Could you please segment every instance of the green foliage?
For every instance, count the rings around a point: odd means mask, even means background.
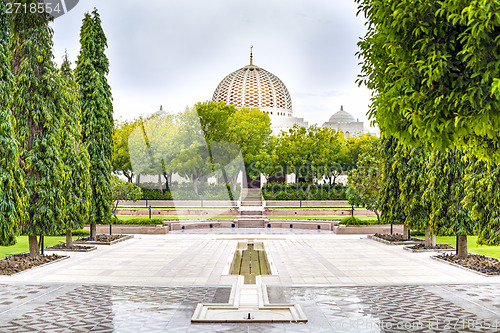
[[[273,167],[265,173],[278,176],[295,173],[299,182],[302,179],[311,186],[314,181],[318,181],[326,177],[331,177],[334,173],[337,177],[341,168],[342,158],[344,151],[344,137],[342,133],[328,128],[322,128],[315,126],[307,127],[300,127],[296,125],[287,132],[282,131],[280,135],[271,142],[271,146],[269,150],[271,157]]]
[[[380,211],[381,222],[385,224],[403,224],[406,213],[403,205],[400,200],[401,191],[400,188],[400,179],[398,176],[403,170],[399,171],[400,167],[396,162],[396,148],[398,144],[397,140],[393,138],[386,138],[381,140],[380,152],[381,174],[379,195],[378,202],[378,208]]]
[[[146,218],[142,218],[122,219],[117,219],[113,218],[112,220],[112,224],[117,225],[164,225],[163,218],[150,218],[152,219]]]
[[[428,166],[428,186],[424,193],[424,200],[431,203],[430,225],[432,233],[439,236],[450,235],[473,235],[474,224],[464,206],[465,191],[464,176],[466,168],[468,164],[463,152],[459,150],[451,150],[445,153],[433,152],[431,155]]]
[[[310,186],[306,183],[287,184],[273,183],[266,183],[262,189],[264,200],[309,200],[346,200],[346,188],[341,184],[336,184],[332,185],[328,184],[314,184]],[[307,190],[309,186],[309,192]]]
[[[106,77],[109,70],[109,62],[104,53],[107,46],[107,41],[101,26],[100,15],[94,10],[91,15],[86,13],[83,22],[80,35],[81,48],[75,72],[76,80],[80,88],[80,96],[82,111],[82,138],[90,157],[90,177],[92,192],[90,223],[108,223],[111,215],[112,196],[111,189],[111,173],[112,167],[111,163],[113,142],[112,138],[113,132],[113,110],[111,92]]]
[[[14,78],[10,69],[10,33],[9,28],[10,22],[6,12],[6,0],[0,0],[0,147],[3,147],[0,151],[0,246],[7,246],[15,244],[18,233],[19,235],[18,224],[24,216],[26,205],[26,190],[24,185],[23,174],[19,167],[19,151],[18,144],[15,138],[14,130],[15,122],[10,109],[12,104],[12,94],[14,86]]]
[[[348,188],[346,193],[349,204],[356,206],[363,206],[367,209],[376,212],[378,218],[379,215],[378,210],[378,203],[381,184],[380,185],[381,172],[380,153],[377,141],[372,141],[372,145],[365,148],[365,152],[359,156],[356,169],[350,171],[348,175]]]
[[[500,2],[481,0],[445,0],[441,1],[427,0],[355,0],[359,5],[359,11],[368,19],[368,33],[358,44],[360,48],[359,57],[363,59],[362,74],[359,84],[364,84],[374,92],[369,116],[379,124],[382,132],[387,136],[393,136],[401,141],[418,147],[422,144],[443,150],[459,145],[471,151],[478,157],[491,160],[500,158],[500,61],[500,40],[498,36],[500,28]]]
[[[52,45],[52,38],[53,32],[49,25],[49,16],[45,14],[36,14],[20,11],[12,16],[13,48],[13,57],[12,66],[15,79],[15,88],[13,92],[13,113],[16,120],[15,132],[20,145],[20,165],[24,172],[25,184],[29,192],[27,215],[22,220],[23,232],[29,235],[35,235],[39,234],[50,235],[58,233],[62,228],[62,223],[64,216],[64,194],[60,185],[63,180],[64,173],[60,149],[60,129],[63,114],[60,109],[61,87],[57,71],[53,62]],[[39,3],[34,0],[21,0],[21,4]]]
[[[474,232],[478,235],[478,244],[485,245],[500,245],[500,186],[499,182],[500,176],[500,165],[496,164],[489,164],[472,159],[467,168],[464,181],[466,185],[465,192],[464,206],[470,213],[471,217],[476,223]]]
[[[268,141],[272,131],[270,127],[271,123],[269,116],[257,109],[243,108],[232,114],[228,122],[229,124],[229,131],[228,136],[229,142],[236,144],[240,149],[243,157],[245,168],[247,173],[252,179],[256,179],[270,162],[269,156],[267,155],[264,147]]]
[[[359,226],[364,223],[359,219],[354,216],[348,216],[350,217],[345,217],[340,220],[339,224],[345,225],[348,226]]]
[[[115,213],[117,207],[120,201],[127,200],[135,202],[141,198],[143,194],[141,188],[135,184],[120,179],[117,175],[113,175],[111,181],[112,197],[113,203],[114,201],[113,213]]]
[[[130,158],[128,143],[128,139],[133,130],[138,126],[138,122],[132,122],[124,121],[122,122],[115,122],[115,126],[113,136],[113,143],[112,162],[113,172],[117,173],[121,173],[127,178],[129,182],[132,182],[133,175],[134,175]]]
[[[90,208],[91,193],[90,182],[90,172],[89,174],[90,160],[89,155],[85,146],[82,142],[81,113],[79,97],[79,90],[78,86],[74,80],[67,55],[62,65],[60,73],[61,77],[61,104],[60,108],[64,113],[64,121],[65,125],[61,130],[61,150],[65,174],[63,186],[66,200],[65,205],[64,230],[81,229],[88,220]]]
[[[181,183],[179,184],[175,183],[171,186],[169,191],[166,191],[162,194],[159,190],[142,188],[143,194],[141,200],[147,200],[198,200],[202,197],[206,200],[227,200],[228,198],[227,184],[212,184],[203,182],[198,184],[198,194],[195,193],[194,188],[194,184],[190,183]],[[234,200],[238,200],[240,195],[240,186],[238,184],[235,190],[230,192],[230,195],[229,199]]]
[[[404,223],[411,229],[416,229],[425,230],[429,224],[429,220],[431,203],[425,200],[423,195],[427,187],[428,174],[427,165],[429,154],[422,147],[416,148],[407,147],[399,143],[396,149],[394,165],[398,171],[397,177],[399,179],[400,193],[399,197],[402,208],[406,216]]]

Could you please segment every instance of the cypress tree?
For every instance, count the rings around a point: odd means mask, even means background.
[[[431,203],[430,225],[432,233],[439,236],[450,235],[457,235],[458,258],[465,258],[467,255],[467,235],[474,235],[474,222],[470,217],[469,211],[465,208],[465,186],[464,177],[468,162],[463,152],[459,148],[445,152],[436,151],[431,154],[427,170],[427,175],[428,179],[427,188],[423,196],[426,201]]]
[[[90,218],[92,235],[95,235],[95,223],[105,224],[110,223],[112,202],[111,183],[112,159],[113,111],[111,90],[106,78],[109,71],[109,62],[104,52],[107,47],[106,37],[102,29],[100,17],[96,9],[91,14],[86,13],[82,24],[80,36],[81,48],[75,72],[76,81],[79,85],[82,110],[82,138],[90,156],[90,177],[92,190],[91,211]]]
[[[91,188],[90,187],[90,175],[89,171],[90,163],[88,152],[82,142],[81,125],[81,111],[79,97],[79,90],[78,86],[74,80],[73,75],[67,55],[66,55],[60,71],[62,82],[62,87],[61,91],[63,95],[61,109],[64,113],[65,123],[65,129],[61,131],[62,154],[65,171],[65,175],[63,188],[66,195],[66,200],[64,222],[64,227],[66,231],[66,246],[71,248],[72,242],[72,229],[81,229],[88,220],[90,205]]]
[[[60,100],[60,88],[57,70],[53,61],[52,44],[53,31],[49,26],[49,15],[45,13],[40,14],[20,11],[12,16],[13,38],[13,48],[12,69],[16,80],[13,96],[13,114],[17,121],[15,132],[20,144],[20,165],[24,172],[25,183],[28,191],[28,205],[26,217],[22,220],[23,226],[23,232],[29,235],[30,256],[39,256],[40,251],[37,241],[37,235],[53,235],[61,230],[60,224],[63,218],[64,200],[62,190],[63,166],[60,154],[60,135],[61,113],[58,109],[58,104]],[[38,4],[37,0],[20,0],[23,5]]]
[[[21,171],[19,167],[19,155],[18,144],[15,138],[13,126],[15,126],[15,122],[10,109],[12,102],[11,96],[14,85],[14,79],[10,67],[10,33],[9,29],[10,21],[6,13],[6,0],[0,0],[0,147],[3,147],[0,151],[0,246],[14,245],[19,230],[18,226],[19,220],[23,217],[26,203],[26,191]]]

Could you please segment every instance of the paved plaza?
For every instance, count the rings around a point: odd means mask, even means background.
[[[364,236],[339,236],[325,231],[220,229],[207,231],[175,232],[165,235],[136,235],[133,239],[111,246],[99,246],[97,251],[86,253],[71,253],[69,259],[13,276],[0,276],[0,332],[314,332],[500,332],[500,277],[486,277],[430,259],[431,253],[412,253],[403,250],[401,246],[389,246],[368,239]],[[300,304],[309,320],[307,324],[191,324],[190,320],[197,303],[228,303],[232,283],[236,283],[236,276],[224,275],[238,240],[253,238],[263,242],[279,275],[264,276],[263,281],[268,287],[269,300],[273,303],[291,302]]]

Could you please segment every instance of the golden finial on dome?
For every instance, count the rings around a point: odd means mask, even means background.
[[[250,65],[253,65],[253,45],[251,46],[250,61]]]

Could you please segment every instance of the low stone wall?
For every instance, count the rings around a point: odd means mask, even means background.
[[[351,216],[351,209],[301,209],[293,210],[295,209],[285,210],[274,210],[266,209],[265,215],[268,216],[339,216],[339,218],[346,216]],[[355,216],[375,216],[374,212],[362,209],[364,210],[355,210],[354,213]]]
[[[235,209],[213,209],[209,210],[197,209],[184,209],[176,210],[170,209],[166,210],[158,209],[151,209],[151,217],[172,216],[236,216],[239,212]],[[115,214],[118,215],[141,216],[149,216],[149,209],[121,209],[117,209]]]
[[[148,200],[146,206],[146,200],[139,200],[135,202],[131,201],[119,201],[119,207],[149,207],[147,206],[156,207],[167,207],[171,208],[180,207],[201,207],[199,208],[208,207],[238,207],[238,200],[231,201],[227,200],[168,200]]]
[[[333,232],[337,234],[373,234],[377,233],[384,234],[390,234],[391,230],[391,225],[377,225],[355,226],[351,226],[339,225],[333,227]],[[403,225],[393,225],[393,233],[403,233]]]
[[[302,200],[302,204],[299,200],[295,201],[291,200],[290,201],[286,200],[269,200],[265,202],[265,207],[302,207],[318,207],[339,207],[350,206],[348,202],[344,200],[318,201],[320,200]]]
[[[165,234],[169,232],[169,227],[160,225],[112,225],[112,233],[115,234]],[[96,225],[96,232],[99,234],[109,234],[110,229],[110,225]],[[85,224],[84,230],[90,230],[90,226]]]
[[[266,225],[266,227],[274,228],[307,229],[326,230],[331,231],[334,223],[337,223],[337,221],[328,222],[320,221],[304,221],[291,220],[287,221],[269,221]]]

